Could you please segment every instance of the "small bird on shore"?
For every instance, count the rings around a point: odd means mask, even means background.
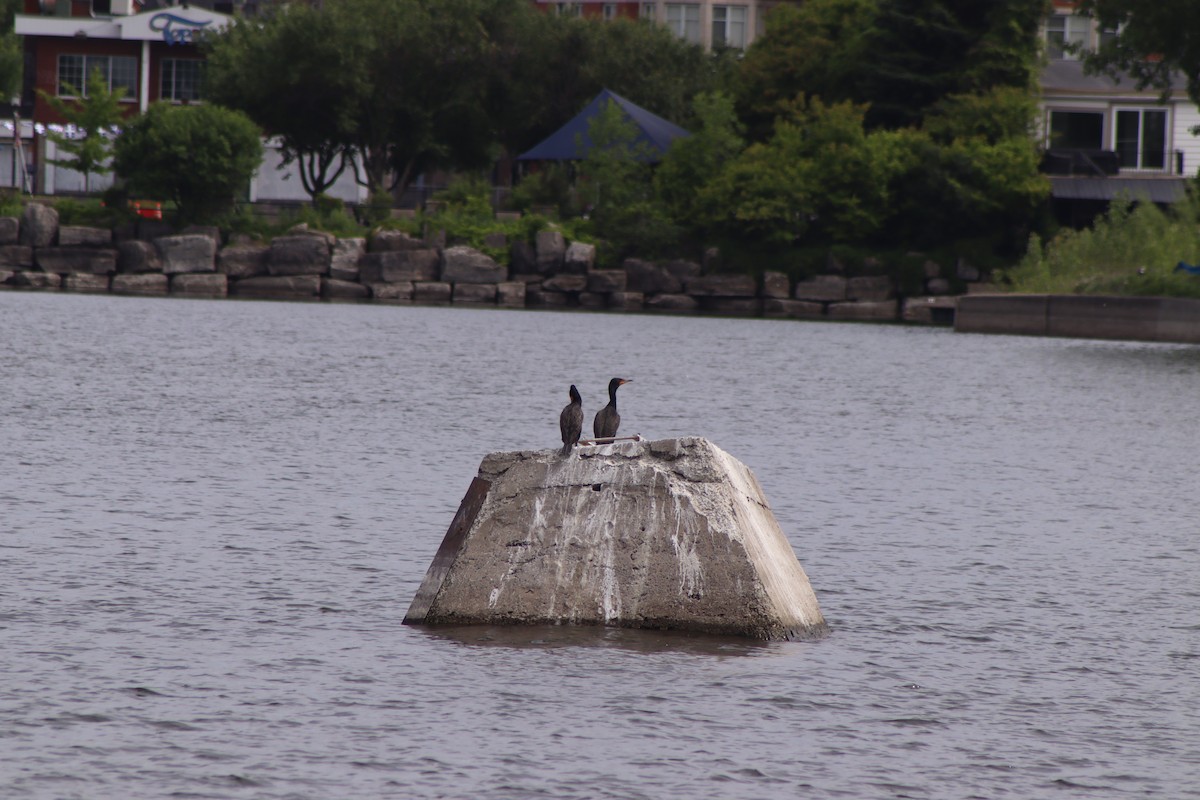
[[[609,403],[596,414],[593,424],[594,437],[599,438],[608,438],[615,437],[620,423],[620,416],[617,410],[617,400],[616,393],[618,388],[632,379],[612,378],[608,384]]]
[[[582,399],[575,385],[571,385],[569,390],[570,402],[560,413],[560,428],[563,444],[561,455],[568,455],[579,440],[582,432],[583,420]]]

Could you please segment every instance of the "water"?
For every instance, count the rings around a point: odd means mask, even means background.
[[[0,796],[7,798],[899,798],[1200,798],[1200,539],[1198,535],[1200,347],[960,335],[944,330],[794,322],[0,293]],[[482,456],[490,451],[558,446],[557,416],[572,381],[580,386],[590,420],[612,375],[634,378],[620,393],[624,432],[654,437],[706,436],[753,468],[812,582],[833,634],[820,641],[771,643],[586,628],[416,630],[399,624]]]

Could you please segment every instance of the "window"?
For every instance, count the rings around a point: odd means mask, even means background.
[[[602,9],[602,15],[604,20],[612,20],[616,18],[617,14],[617,7],[615,3],[604,3]]]
[[[92,15],[111,15],[111,0],[92,0]]]
[[[1159,109],[1117,110],[1116,127],[1116,149],[1121,167],[1125,168],[1151,170],[1161,170],[1166,168],[1166,123],[1167,111]]]
[[[555,11],[558,16],[565,17],[578,17],[582,16],[581,10],[582,10],[581,4],[577,3],[561,2],[555,4]]]
[[[199,100],[201,96],[201,82],[203,71],[203,62],[195,59],[164,59],[162,63],[161,76],[160,99],[185,102]]]
[[[95,71],[99,71],[111,92],[121,88],[125,89],[125,98],[136,98],[137,58],[130,56],[121,56],[69,55],[64,54],[58,56],[58,96],[86,95],[87,78]]]
[[[1086,46],[1091,19],[1083,17],[1060,15],[1053,15],[1046,21],[1046,44],[1049,58],[1059,60],[1077,60],[1079,56],[1078,52],[1072,52],[1070,48]]]
[[[640,16],[642,19],[653,20],[657,19],[656,3],[652,2],[643,2],[640,7]]]
[[[689,4],[667,3],[666,8],[666,23],[669,29],[681,38],[689,42],[699,44],[701,40],[700,33],[700,6],[696,4]]]
[[[1104,114],[1100,112],[1074,112],[1052,111],[1050,117],[1050,148],[1055,149],[1090,150],[1099,150],[1103,149]]]
[[[746,8],[742,6],[731,6],[720,5],[712,7],[712,47],[722,46],[743,49],[746,43]]]

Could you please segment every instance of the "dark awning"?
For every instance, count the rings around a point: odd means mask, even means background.
[[[1157,203],[1170,204],[1183,200],[1186,195],[1187,179],[1175,177],[1152,178],[1146,177],[1074,177],[1050,176],[1053,197],[1057,199],[1095,200],[1110,201],[1120,196]]]
[[[558,161],[577,160],[585,158],[592,144],[588,134],[590,122],[602,112],[609,102],[615,103],[625,117],[635,126],[637,133],[635,145],[642,144],[653,154],[651,160],[656,161],[660,159],[674,139],[691,135],[688,131],[660,117],[605,89],[582,111],[556,132],[528,151],[518,156],[518,160],[543,160]]]

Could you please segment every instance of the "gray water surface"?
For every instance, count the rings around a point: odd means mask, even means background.
[[[1200,798],[1200,440],[1200,347],[962,335],[940,330],[830,323],[0,293],[0,798],[67,798],[1059,798]],[[481,458],[490,451],[558,446],[557,416],[575,382],[591,419],[612,375],[633,378],[620,392],[623,434],[705,436],[753,468],[809,576],[833,633],[821,641],[772,643],[604,629],[416,629],[399,624]]]

